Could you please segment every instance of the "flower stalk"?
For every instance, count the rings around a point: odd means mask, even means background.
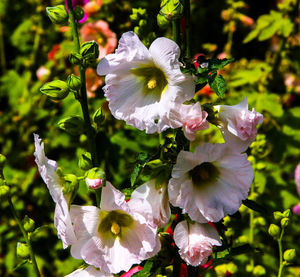
[[[19,218],[16,210],[11,200],[11,198],[8,199],[10,209],[13,215],[13,216],[17,223],[22,233],[26,243],[29,249],[31,261],[33,266],[34,271],[36,275],[36,276],[40,277],[41,275],[39,271],[35,257],[30,240]]]
[[[184,3],[185,21],[186,19],[185,26],[185,38],[186,48],[186,52],[185,54],[186,58],[190,59],[191,57],[190,40],[191,42],[190,37],[191,32],[190,25],[190,0],[185,0]]]
[[[282,228],[280,236],[278,240],[279,254],[280,264],[278,273],[278,277],[281,277],[282,276],[282,272],[284,267],[283,255],[282,244],[282,240],[284,233],[284,228]]]

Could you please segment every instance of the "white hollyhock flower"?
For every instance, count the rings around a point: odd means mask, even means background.
[[[175,106],[170,112],[170,116],[173,128],[177,128],[182,126],[184,134],[187,139],[191,141],[195,140],[197,131],[209,128],[209,124],[206,120],[208,115],[206,111],[202,111],[199,101],[197,103],[189,105],[180,104]]]
[[[159,227],[165,226],[168,222],[170,218],[171,213],[167,191],[167,185],[161,185],[157,186],[154,180],[150,180],[133,191],[131,196],[131,200],[136,199],[143,199],[147,200],[150,204],[152,209],[152,214],[154,219],[154,223]]]
[[[248,160],[246,154],[241,154],[225,144],[213,144],[205,143],[195,149],[195,152],[180,151],[177,160],[172,172],[172,177],[169,181],[168,189],[169,197],[171,204],[182,208],[182,212],[188,214],[192,220],[202,223],[210,221],[215,222],[221,220],[225,215],[235,213],[239,208],[242,201],[248,197],[248,192],[253,179],[253,170]]]
[[[83,268],[77,269],[77,270],[65,276],[66,277],[113,277],[114,275],[109,273],[105,273],[105,272],[99,270],[99,269],[92,266],[87,266],[89,267]]]
[[[102,191],[102,195],[100,209],[94,206],[81,206],[71,205],[71,218],[74,226],[74,230],[78,240],[71,248],[71,253],[74,258],[83,259],[86,263],[94,266],[105,272],[112,273],[117,273],[123,270],[128,271],[133,264],[139,264],[141,261],[153,256],[160,250],[160,243],[156,234],[157,228],[153,223],[152,212],[150,204],[146,201],[142,199],[137,199],[131,200],[127,203],[123,194],[112,186],[108,181]]]
[[[105,81],[106,85],[104,88],[105,96],[109,102],[109,107],[112,113],[117,119],[124,120],[130,125],[141,130],[146,130],[146,133],[161,132],[172,126],[169,116],[169,112],[176,103],[182,103],[192,98],[195,92],[195,84],[191,76],[181,73],[180,66],[178,59],[180,55],[180,47],[173,41],[164,37],[158,38],[153,42],[148,50],[142,43],[134,32],[127,32],[122,35],[117,49],[114,54],[110,54],[103,58],[98,65],[97,71],[99,75],[106,75]]]
[[[257,134],[256,126],[262,123],[263,119],[263,115],[255,111],[254,108],[249,112],[248,107],[247,98],[246,97],[238,104],[233,106],[223,105],[214,106],[219,113],[218,114],[220,121],[220,128],[222,132],[224,138],[226,142],[230,144],[238,151],[242,152],[246,150],[249,146],[255,139]]]
[[[48,188],[51,196],[53,200],[56,204],[54,216],[54,225],[58,232],[58,237],[63,241],[63,247],[66,248],[77,240],[73,230],[68,207],[69,197],[63,194],[63,182],[57,173],[57,165],[56,161],[48,159],[45,155],[43,143],[37,134],[34,134],[35,146],[35,150],[34,154],[36,163],[41,176]]]
[[[192,266],[204,265],[212,254],[212,246],[221,246],[222,243],[217,232],[213,227],[208,224],[204,224],[196,223],[193,224],[186,221],[182,221],[176,225],[174,232],[174,239],[175,243],[179,249],[179,253],[182,259]]]

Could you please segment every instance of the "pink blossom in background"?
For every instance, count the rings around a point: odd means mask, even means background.
[[[83,41],[91,41],[93,40],[97,42],[99,46],[99,52],[100,50],[99,58],[101,59],[108,54],[113,53],[117,45],[117,38],[115,33],[110,30],[108,23],[102,20],[97,20],[99,21],[87,23],[83,26],[80,31]]]
[[[72,2],[73,10],[76,6],[80,6],[83,7],[90,1],[88,0],[72,0]],[[86,21],[88,17],[86,13],[85,13],[84,17],[78,22],[81,23],[82,23]],[[65,5],[68,11],[68,8],[67,1],[65,0]]]
[[[42,67],[39,67],[37,71],[36,72],[36,73],[38,80],[42,81],[48,78],[50,74],[51,73],[49,69],[48,69],[44,66],[40,66]]]
[[[87,94],[89,98],[93,98],[97,95],[95,95],[95,91],[102,85],[103,85],[103,79],[99,76],[97,75],[96,71],[92,68],[87,68],[86,71],[86,84]]]
[[[94,1],[91,1],[84,5],[83,9],[84,11],[89,17],[92,16],[99,11],[102,5],[102,0],[98,0]]]
[[[300,215],[300,203],[296,205],[293,207],[293,213],[299,215]]]

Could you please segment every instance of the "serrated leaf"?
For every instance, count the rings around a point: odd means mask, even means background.
[[[224,97],[223,96],[226,90],[226,84],[225,80],[222,75],[219,75],[217,76],[211,80],[209,80],[209,84],[211,89],[220,97]]]
[[[140,172],[142,168],[140,165],[136,165],[130,177],[131,186],[133,187]]]

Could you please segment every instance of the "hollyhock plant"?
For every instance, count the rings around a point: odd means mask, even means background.
[[[225,215],[235,213],[240,207],[242,200],[247,199],[249,189],[253,180],[253,171],[246,154],[241,154],[230,147],[226,144],[215,144],[205,143],[195,149],[195,152],[180,151],[177,160],[172,172],[172,177],[169,182],[168,190],[170,201],[173,206],[179,206],[183,213],[187,213],[191,219],[197,222],[204,223],[209,221],[216,222],[223,218]]]
[[[98,65],[97,71],[99,75],[105,75],[106,86],[104,86],[105,96],[109,103],[109,107],[113,115],[118,119],[127,121],[125,122],[140,130],[146,130],[146,133],[162,132],[173,125],[168,114],[175,104],[182,103],[192,98],[194,94],[195,84],[191,76],[181,73],[179,60],[180,50],[177,44],[173,41],[164,37],[158,38],[153,42],[148,50],[142,43],[134,32],[127,32],[122,35],[117,49],[114,54],[108,55],[102,59]]]
[[[201,108],[199,101],[197,103],[189,105],[180,104],[175,108],[170,111],[170,117],[174,117],[172,121],[176,122],[175,124],[173,123],[172,127],[178,128],[176,127],[182,126],[184,133],[185,137],[189,140],[191,141],[195,140],[197,131],[209,128],[209,124],[206,120],[206,119],[208,115],[206,111],[202,111]]]
[[[77,240],[73,229],[69,212],[68,204],[71,196],[63,194],[63,181],[57,172],[57,165],[56,161],[48,159],[45,155],[44,150],[44,145],[38,135],[34,133],[35,146],[35,150],[34,154],[36,163],[41,176],[48,188],[51,196],[53,200],[56,204],[54,216],[54,225],[58,232],[58,237],[62,240],[64,249],[66,248],[71,244],[75,243]]]
[[[92,266],[87,266],[89,267],[83,268],[77,269],[77,270],[65,276],[66,277],[112,277],[115,275],[108,273],[106,273],[100,270],[99,269]]]
[[[78,239],[76,243],[71,246],[71,253],[74,258],[83,259],[87,264],[92,265],[107,273],[117,273],[121,271],[128,271],[133,264],[138,264],[142,261],[155,255],[160,250],[160,243],[156,234],[157,228],[153,222],[152,212],[150,204],[146,201],[142,199],[135,199],[131,200],[127,203],[123,194],[112,186],[108,181],[102,191],[102,195],[100,209],[94,206],[80,206],[72,205],[70,211],[75,233]]]
[[[239,104],[232,106],[225,105],[221,105],[215,106],[216,110],[219,112],[218,115],[220,121],[219,126],[226,142],[230,144],[238,151],[242,152],[246,150],[249,146],[255,139],[257,134],[256,126],[262,123],[263,119],[262,115],[254,110],[254,108],[249,112],[248,107],[247,98],[245,97]]]
[[[98,20],[98,21],[85,24],[80,30],[80,33],[82,37],[83,41],[91,41],[93,40],[97,42],[99,46],[99,58],[101,59],[108,54],[112,53],[115,49],[117,45],[117,38],[115,33],[110,30],[108,23],[102,20]]]
[[[155,180],[150,180],[150,181],[142,185],[132,192],[131,199],[146,199],[150,203],[152,210],[152,214],[154,219],[154,223],[159,227],[165,226],[168,222],[170,218],[171,213],[167,191],[167,185],[165,184],[161,185],[157,185]]]
[[[222,243],[217,232],[213,227],[208,224],[192,223],[186,221],[182,221],[176,225],[174,232],[174,239],[175,243],[179,249],[179,253],[182,259],[190,265],[195,266],[204,265],[212,254],[212,246],[221,246]]]

